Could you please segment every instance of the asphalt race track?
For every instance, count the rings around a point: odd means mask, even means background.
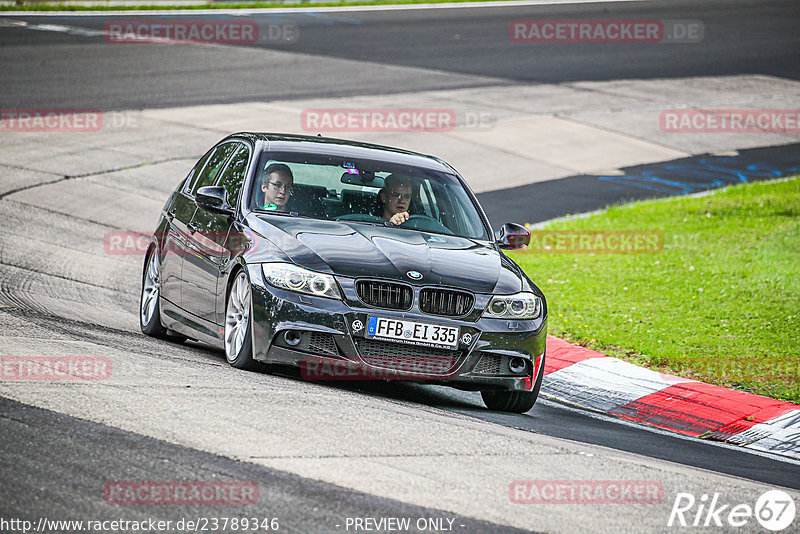
[[[0,424],[3,434],[16,437],[4,443],[4,460],[9,467],[4,478],[4,517],[14,516],[16,511],[25,510],[30,517],[74,517],[75,503],[85,503],[84,512],[96,517],[113,516],[112,507],[96,498],[98,479],[125,480],[133,470],[155,480],[231,479],[252,481],[269,491],[269,498],[248,509],[249,516],[291,518],[280,522],[281,529],[297,532],[318,532],[320,525],[337,525],[343,517],[427,517],[444,516],[441,512],[343,489],[332,485],[170,444],[113,428],[72,418],[0,398],[2,413]],[[448,515],[461,532],[524,532],[515,528]],[[133,521],[159,515],[157,507],[140,509],[125,518]],[[193,506],[185,505],[174,509],[169,517],[191,517],[197,514]],[[42,458],[30,458],[31,444],[53,452]],[[239,513],[233,505],[214,509],[217,516],[229,516]],[[27,497],[38,490],[40,498],[32,504]],[[93,468],[80,460],[92,457]],[[62,466],[55,473],[52,465]],[[25,464],[25,469],[10,467]]]
[[[585,174],[481,193],[477,196],[495,228],[507,220],[536,223],[571,214],[591,212],[613,205],[631,201],[697,193],[723,186],[748,181],[768,180],[796,174],[800,168],[800,144],[787,144],[778,146],[743,150],[735,155],[703,155],[657,163],[645,164],[623,169],[622,174],[605,176]]]
[[[141,257],[104,252],[102,237],[111,231],[149,228],[169,192],[203,150],[221,136],[218,128],[201,125],[192,131],[175,122],[168,136],[155,126],[134,138],[115,133],[102,147],[92,138],[0,132],[0,356],[88,355],[109,358],[114,365],[111,380],[80,384],[0,381],[0,519],[177,519],[231,515],[279,518],[282,532],[347,532],[346,518],[435,518],[459,532],[665,532],[676,493],[723,494],[726,503],[752,502],[765,491],[777,487],[800,490],[800,462],[627,423],[544,398],[526,415],[495,414],[484,409],[479,394],[414,384],[306,383],[286,369],[250,373],[229,369],[222,354],[195,343],[177,345],[144,337],[137,323]],[[424,91],[624,80],[753,75],[800,80],[800,4],[794,1],[684,1],[680,0],[510,7],[253,14],[260,24],[295,25],[301,37],[293,43],[264,42],[246,46],[110,46],[99,33],[110,20],[145,19],[147,15],[0,16],[0,91],[3,109],[28,108],[143,110],[256,102],[386,96]],[[692,193],[734,182],[697,179],[695,169],[712,161],[756,180],[798,173],[800,143],[742,149],[736,154],[701,155],[624,167],[620,172],[583,174],[483,192],[479,196],[493,224],[512,219],[531,223],[629,200]],[[508,41],[509,22],[533,18],[675,19],[703,21],[704,40],[690,44],[555,45],[534,50]],[[121,506],[104,499],[103,488],[112,481],[249,481],[259,486],[259,501],[251,506]],[[526,505],[509,502],[509,483],[525,480],[658,480],[664,497],[653,505]],[[671,181],[668,189],[650,180],[655,174]],[[736,532],[758,532],[755,521]],[[218,17],[222,15],[182,15],[181,19]],[[113,162],[92,159],[103,150]]]
[[[484,9],[470,9],[259,15],[253,18],[261,24],[297,24],[299,40],[283,44],[263,43],[256,46],[267,52],[303,54],[292,58],[232,54],[223,48],[214,51],[184,47],[107,46],[102,37],[89,38],[67,32],[45,32],[5,26],[0,36],[0,55],[4,69],[0,87],[5,107],[78,107],[108,109],[155,107],[251,100],[383,94],[441,88],[488,86],[495,83],[560,83],[576,81],[754,73],[798,79],[797,54],[800,38],[795,30],[800,6],[790,0],[703,2],[677,0]],[[701,20],[705,35],[701,43],[578,45],[549,44],[546,53],[508,40],[508,25],[516,19],[570,17],[575,18]],[[26,17],[22,20],[101,31],[111,17]],[[416,74],[390,67],[424,68]],[[145,20],[144,16],[128,15],[117,20]]]

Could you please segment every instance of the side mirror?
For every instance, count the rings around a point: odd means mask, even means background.
[[[197,189],[195,201],[198,207],[207,211],[230,216],[235,213],[235,209],[229,205],[226,199],[226,192],[224,188],[219,186],[205,186]]]
[[[507,223],[500,228],[497,234],[497,240],[496,242],[501,249],[514,250],[525,248],[530,243],[531,235],[529,230],[524,226],[514,223]]]

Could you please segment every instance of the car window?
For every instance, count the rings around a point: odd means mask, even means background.
[[[196,179],[191,189],[191,195],[194,196],[200,187],[208,186],[214,184],[219,173],[230,156],[233,152],[240,144],[235,142],[228,142],[215,148],[213,152],[207,160],[206,165]]]
[[[183,193],[189,194],[192,189],[194,182],[208,159],[208,158],[215,149],[211,149],[205,154],[198,161],[189,173],[187,177],[184,182]]]
[[[239,147],[231,158],[227,166],[221,175],[218,184],[226,189],[227,199],[231,206],[237,207],[239,192],[245,177],[250,157],[250,150],[248,146],[244,144],[239,144]]]
[[[433,217],[439,218],[438,210],[436,210],[437,205],[431,189],[430,184],[424,184],[421,189],[421,193],[420,197],[421,205],[427,215]]]
[[[488,239],[484,223],[474,202],[456,176],[424,168],[372,160],[359,160],[349,157],[325,154],[279,153],[264,152],[258,158],[258,171],[254,173],[248,201],[250,208],[259,211],[279,212],[318,219],[385,225],[392,214],[384,201],[388,192],[394,193],[396,206],[408,212],[410,218],[397,228],[459,236],[475,239]],[[272,191],[274,172],[280,172],[282,181],[290,180],[290,192],[287,200],[277,187]]]

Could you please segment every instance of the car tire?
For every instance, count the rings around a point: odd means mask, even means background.
[[[499,391],[493,390],[485,391],[481,391],[482,398],[488,409],[495,411],[499,411],[515,413],[526,413],[532,409],[538,397],[542,382],[544,365],[544,354],[540,363],[539,373],[533,388],[531,391]]]
[[[158,255],[154,249],[150,249],[146,257],[143,271],[142,282],[142,289],[140,295],[140,327],[142,332],[147,335],[159,338],[167,338],[167,330],[161,322],[160,315],[160,267],[158,261]]]
[[[156,250],[151,248],[146,257],[142,280],[142,290],[140,296],[140,327],[142,332],[150,336],[179,343],[186,341],[187,337],[176,333],[162,325],[160,314],[160,270]]]
[[[224,342],[226,359],[230,365],[238,369],[255,370],[258,365],[252,356],[252,292],[250,282],[245,271],[241,270],[236,274],[227,298],[225,313]]]

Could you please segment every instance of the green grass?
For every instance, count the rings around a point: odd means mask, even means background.
[[[289,2],[285,3],[273,2],[211,3],[202,3],[187,5],[152,4],[148,5],[96,5],[88,6],[65,3],[46,3],[15,5],[0,5],[0,12],[5,11],[122,11],[145,10],[189,10],[212,9],[240,9],[273,8],[309,8],[339,6],[381,5],[395,5],[431,3],[461,3],[487,1],[501,1],[499,0],[377,0],[372,1],[364,0],[346,0],[339,2]]]
[[[622,205],[586,218],[570,218],[552,223],[545,229],[580,231],[619,230],[631,231],[654,230],[663,233],[663,250],[647,254],[546,254],[521,251],[511,255],[544,291],[549,305],[549,332],[568,340],[654,370],[800,403],[800,176],[786,180],[736,185],[699,198],[681,197]]]

